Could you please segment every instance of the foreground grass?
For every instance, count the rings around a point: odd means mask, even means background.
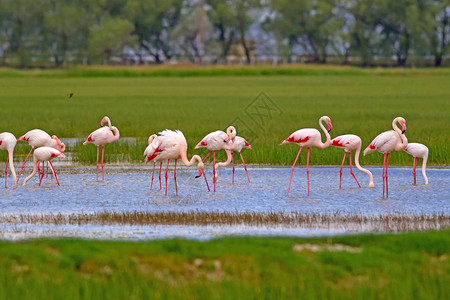
[[[407,118],[407,136],[410,141],[425,143],[430,149],[429,165],[448,165],[450,156],[449,141],[450,125],[447,120],[450,107],[449,71],[445,69],[393,70],[365,70],[354,68],[316,67],[279,68],[225,68],[199,69],[124,69],[96,68],[25,72],[12,70],[0,71],[0,120],[0,132],[9,131],[18,136],[33,128],[40,128],[60,137],[76,137],[82,139],[98,127],[102,116],[108,115],[120,130],[121,136],[138,138],[135,144],[121,143],[107,147],[106,161],[125,160],[142,162],[147,137],[166,128],[183,130],[189,144],[189,154],[206,155],[206,150],[193,150],[193,146],[206,134],[217,129],[224,129],[233,122],[239,133],[251,142],[253,149],[243,151],[246,162],[262,164],[292,164],[299,147],[292,145],[280,147],[279,143],[295,130],[307,127],[318,128],[317,119],[322,115],[329,115],[333,121],[332,137],[347,133],[358,134],[363,140],[363,148],[379,133],[390,129],[392,119],[398,115]],[[310,162],[314,165],[340,165],[343,154],[341,150],[331,147],[325,150],[312,150]],[[78,145],[73,149],[76,161],[88,163],[95,161],[95,147]],[[412,158],[405,153],[395,153],[390,159],[390,164],[405,165],[412,164]],[[381,164],[382,158],[378,153],[361,158],[361,164]],[[263,91],[273,102],[252,101]],[[306,155],[300,155],[300,163],[305,164]],[[2,150],[0,160],[5,161],[6,155]],[[157,77],[146,73],[161,72]],[[74,96],[69,99],[68,94],[73,92]],[[290,70],[294,74],[282,74]],[[263,76],[266,69],[269,76]],[[271,105],[268,110],[264,103]]]
[[[229,238],[203,242],[176,240],[145,242],[118,242],[67,240],[41,240],[11,243],[0,241],[0,299],[325,299],[449,299],[450,267],[448,259],[450,252],[450,231],[412,233],[392,235],[366,235],[329,238]]]

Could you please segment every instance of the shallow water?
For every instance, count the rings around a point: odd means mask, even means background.
[[[339,167],[318,167],[310,168],[310,197],[307,196],[306,170],[303,166],[295,169],[290,195],[286,196],[291,169],[287,167],[271,168],[249,167],[250,183],[248,183],[244,170],[238,167],[235,174],[235,184],[231,182],[232,170],[228,169],[219,169],[219,180],[216,187],[216,193],[212,192],[211,171],[207,171],[211,192],[208,192],[203,178],[195,178],[196,173],[194,168],[177,169],[178,189],[179,196],[175,196],[175,190],[172,170],[169,170],[168,197],[164,196],[164,174],[162,174],[162,190],[159,190],[159,181],[156,175],[152,191],[150,187],[152,166],[136,167],[105,166],[105,181],[96,182],[95,168],[85,167],[63,169],[59,175],[61,186],[57,186],[52,178],[45,178],[41,187],[37,185],[38,179],[37,175],[24,187],[20,186],[17,190],[11,189],[11,178],[8,177],[10,188],[0,190],[0,214],[8,214],[83,213],[141,211],[151,212],[168,211],[178,212],[183,211],[272,212],[331,213],[373,215],[398,213],[409,214],[449,214],[450,210],[450,169],[427,169],[429,185],[423,185],[424,179],[419,171],[417,177],[418,185],[413,186],[411,168],[389,168],[389,199],[382,199],[381,168],[369,168],[374,176],[375,188],[367,189],[368,177],[359,171],[355,173],[363,188],[359,189],[348,169],[344,169],[342,189],[339,189]],[[238,233],[256,235],[279,234],[280,228],[269,227],[255,229],[251,227],[238,230],[232,226],[219,227],[215,226],[162,226],[142,226],[140,230],[147,233],[139,235],[133,234],[134,229],[126,230],[127,226],[120,226],[119,235],[107,234],[119,229],[115,226],[100,226],[104,233],[93,236],[141,239],[181,236],[191,238],[203,238]],[[15,225],[18,233],[25,231],[48,232],[50,236],[67,236],[66,232],[73,232],[72,237],[89,237],[99,228],[86,225],[76,230],[52,227],[52,229],[29,225],[22,227]],[[292,228],[284,231],[290,235],[316,235],[324,233],[318,231]],[[9,224],[0,225],[0,238],[7,238],[14,230]],[[37,234],[25,237],[42,236]],[[328,233],[333,233],[332,228]]]

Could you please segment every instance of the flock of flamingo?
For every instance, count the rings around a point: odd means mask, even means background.
[[[160,162],[159,171],[159,177],[160,189],[162,189],[161,177],[163,162],[167,161],[165,176],[165,195],[167,196],[168,169],[170,160],[175,160],[174,179],[176,192],[178,196],[176,170],[178,158],[182,161],[185,166],[191,166],[197,161],[198,177],[203,176],[209,192],[210,189],[204,170],[204,163],[211,153],[213,153],[213,183],[215,192],[218,175],[217,168],[233,164],[232,182],[234,183],[234,152],[239,152],[249,183],[250,179],[241,151],[243,148],[251,149],[251,145],[242,137],[237,136],[234,126],[229,126],[225,132],[220,130],[207,134],[194,148],[207,148],[210,153],[203,159],[198,155],[194,155],[188,161],[186,139],[181,131],[164,130],[157,135],[152,133],[148,140],[148,147],[144,150],[145,164],[153,160],[153,169],[151,183],[152,189],[156,164]],[[58,137],[48,135],[45,131],[38,129],[33,129],[16,139],[13,134],[6,132],[0,134],[0,150],[8,150],[5,172],[5,189],[7,186],[8,162],[14,182],[14,188],[16,188],[27,160],[33,151],[34,168],[32,172],[23,182],[23,186],[38,172],[40,186],[44,175],[45,161],[54,176],[57,184],[59,185],[57,174],[52,164],[52,159],[56,157],[64,157],[65,146]],[[321,133],[315,128],[306,128],[295,131],[279,145],[291,143],[297,144],[300,148],[292,166],[287,196],[290,190],[295,166],[303,147],[307,147],[307,159],[306,168],[308,187],[308,197],[310,193],[309,182],[309,156],[311,147],[324,149],[331,145],[344,150],[344,155],[340,169],[340,189],[342,182],[342,171],[347,153],[349,157],[350,172],[361,189],[361,187],[352,169],[351,151],[355,151],[355,164],[358,169],[369,176],[369,189],[374,187],[372,172],[359,165],[359,156],[363,140],[357,136],[352,134],[341,135],[332,140],[329,133],[332,128],[331,118],[323,115],[319,120],[319,125],[326,137],[325,144],[321,140]],[[398,117],[392,121],[392,130],[386,131],[378,135],[364,150],[364,155],[377,151],[384,154],[382,177],[383,181],[383,198],[388,196],[388,176],[389,156],[392,151],[405,151],[414,157],[413,170],[414,184],[416,184],[416,167],[418,158],[423,158],[422,173],[427,185],[428,181],[425,170],[428,154],[428,149],[425,145],[417,143],[409,143],[405,135],[406,127],[406,122],[404,118]],[[102,149],[101,161],[102,179],[104,181],[104,151],[105,145],[118,140],[120,136],[119,131],[116,127],[112,126],[109,118],[105,116],[100,123],[100,128],[94,131],[88,136],[83,145],[94,144],[97,148],[97,182],[99,174],[99,151],[101,145]],[[13,152],[17,141],[27,141],[31,147],[17,178],[13,162]],[[224,162],[216,163],[215,155],[218,150],[225,150],[228,159]],[[39,167],[42,161],[42,169]],[[401,129],[396,124],[400,125]]]

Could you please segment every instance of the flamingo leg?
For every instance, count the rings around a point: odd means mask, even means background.
[[[383,181],[383,198],[385,198],[385,181],[386,177],[385,173],[386,161],[387,153],[384,154],[383,165],[382,175]]]
[[[211,153],[213,151],[210,151],[207,156],[203,159],[203,162],[205,162]]]
[[[386,161],[386,198],[389,198],[389,182],[387,173],[389,166],[389,153],[388,153]]]
[[[48,171],[49,165],[47,161],[46,175],[45,177],[47,178],[48,176]]]
[[[307,174],[308,190],[308,197],[310,194],[310,190],[309,185],[310,187],[309,180],[309,159],[310,149],[308,146],[307,159]]]
[[[105,146],[103,144],[102,149],[102,158],[101,162],[102,174],[102,182],[104,179],[104,150]]]
[[[168,174],[168,170],[170,159],[167,162],[167,164],[165,176],[165,196],[167,196],[167,190]]]
[[[31,149],[26,158],[22,166],[21,170],[17,179],[17,183],[18,183],[23,170],[26,162],[34,148],[32,146]]]
[[[354,178],[359,187],[360,189],[361,187],[352,169],[352,163],[351,156],[351,152],[349,152],[349,156],[350,168],[350,172],[351,174]]]
[[[5,171],[5,190],[7,187],[7,170],[9,157],[7,156]]]
[[[45,174],[43,173],[45,173],[44,170],[44,161],[42,162],[43,164],[42,175],[39,169],[39,186],[41,186],[41,183]],[[41,162],[38,162],[38,167],[40,163]]]
[[[208,191],[209,193],[210,191],[209,184],[208,184],[206,176],[203,170],[202,169],[202,173],[204,177],[206,185],[207,185]]]
[[[232,168],[233,166],[232,173],[232,182],[234,185],[234,176],[235,172],[234,159],[234,152],[231,153],[232,159]]]
[[[412,170],[414,180],[413,184],[416,185],[416,171],[417,159],[419,158],[415,157],[414,156],[413,170],[413,172]]]
[[[98,180],[99,166],[99,162],[98,164],[99,160],[99,146],[97,146],[97,182]]]
[[[300,148],[297,155],[295,160],[292,166],[291,173],[290,181],[287,193],[287,197],[289,194],[289,193],[291,185],[294,169],[299,156],[301,151],[303,147],[300,147]]]
[[[154,160],[153,172],[152,173],[151,188],[152,189],[153,182],[154,178],[154,174],[156,162]]]
[[[176,191],[176,195],[178,195],[177,188],[177,180],[176,173],[177,159],[175,160],[174,173],[174,178]]]
[[[40,167],[40,163],[39,161],[37,165],[38,173],[38,178],[40,179],[41,174]]]
[[[215,193],[216,189],[216,183],[215,172],[216,174],[215,165],[215,151],[213,151],[213,178],[214,190]]]
[[[239,152],[240,154],[241,159],[243,163],[244,167],[248,180],[249,184],[250,182],[250,181],[246,165],[242,155],[241,152]]]
[[[342,176],[343,171],[342,173],[342,171],[346,156],[347,152],[344,151],[344,155],[341,166],[340,171],[340,183],[339,187],[341,190]]]
[[[159,179],[160,187],[160,191],[162,188],[161,178],[162,168],[162,161],[160,164]]]
[[[55,177],[55,180],[58,185],[59,187],[60,185],[57,175],[56,171],[53,166],[51,161],[49,161],[49,163],[52,173]]]

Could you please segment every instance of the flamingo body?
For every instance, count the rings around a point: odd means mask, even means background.
[[[372,173],[368,170],[361,167],[359,163],[359,157],[361,149],[362,141],[360,137],[356,135],[352,134],[345,134],[347,135],[342,135],[335,138],[331,140],[331,146],[333,146],[344,150],[344,156],[341,167],[340,172],[340,187],[341,189],[342,175],[342,169],[345,159],[346,154],[348,153],[349,157],[350,171],[352,176],[353,176],[359,187],[361,187],[352,170],[351,151],[356,151],[355,156],[355,164],[359,170],[369,175],[369,188],[373,188],[374,186]]]
[[[202,148],[206,148],[211,151],[216,151],[224,149],[224,147],[228,147],[229,149],[228,143],[230,139],[228,135],[224,132],[219,130],[218,131],[212,132],[206,135],[195,147],[195,149]]]
[[[416,184],[416,173],[415,168],[416,170],[417,161],[418,157],[423,159],[422,168],[422,173],[425,180],[425,184],[427,185],[428,183],[428,179],[426,175],[426,167],[429,150],[425,145],[418,143],[408,143],[404,151],[413,156],[414,160],[413,169],[414,184]]]
[[[39,161],[40,162],[49,162],[50,166],[51,169],[55,177],[55,179],[58,185],[59,185],[58,176],[57,178],[56,172],[53,167],[50,161],[56,157],[60,157],[64,158],[65,156],[63,153],[51,147],[39,147],[33,152],[34,166],[32,173],[24,180],[23,186],[27,185],[26,184],[36,173]],[[42,177],[40,178],[39,185],[40,185],[44,174],[42,172]]]
[[[13,134],[8,132],[5,132],[0,134],[0,150],[5,150],[9,153],[8,154],[5,171],[5,189],[7,186],[7,173],[8,161],[11,173],[13,177],[14,183],[14,188],[17,188],[17,181],[16,174],[13,161],[13,153],[17,142],[16,138]]]

